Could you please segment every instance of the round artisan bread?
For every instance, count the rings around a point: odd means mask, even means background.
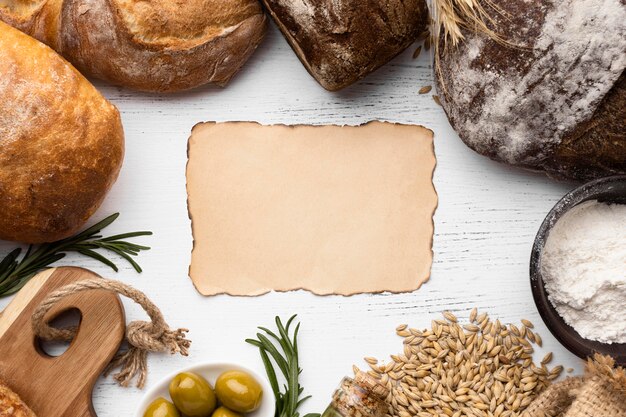
[[[437,80],[441,103],[452,125],[464,142],[474,150],[495,160],[535,170],[543,170],[553,177],[580,180],[626,172],[626,22],[626,2],[622,0],[512,0],[498,3],[499,11],[485,7],[493,21],[488,25],[507,42],[496,41],[481,33],[464,32],[465,38],[457,48],[439,44]]]
[[[116,84],[140,90],[158,92],[174,92],[212,83],[223,86],[234,76],[255,50],[266,32],[267,19],[258,0],[4,0],[0,0],[0,19],[18,28],[52,47],[86,75],[103,79]]]
[[[124,155],[124,138],[119,112],[75,69],[51,49],[29,36],[0,22],[0,144],[0,239],[12,240],[30,243],[50,242],[70,236],[79,230],[99,206],[118,175]]]

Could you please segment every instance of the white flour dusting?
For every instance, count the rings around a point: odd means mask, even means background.
[[[549,235],[541,257],[541,271],[550,300],[560,316],[584,338],[607,343],[626,343],[626,205],[601,203],[596,201],[587,201],[575,207],[568,212],[555,224]]]
[[[602,99],[614,85],[626,68],[626,4],[619,0],[546,0],[543,6],[536,6],[537,11],[548,9],[538,38],[528,39],[521,31],[513,41],[520,44],[533,43],[533,57],[528,68],[523,69],[514,65],[505,70],[483,68],[474,64],[487,50],[483,35],[470,36],[450,67],[446,83],[456,105],[452,107],[452,117],[465,140],[480,153],[495,154],[501,160],[513,163],[526,163],[530,165],[547,157],[563,138],[591,116]],[[528,26],[538,24],[535,14],[526,17]],[[495,55],[483,59],[503,59]],[[484,101],[475,99],[484,95]]]

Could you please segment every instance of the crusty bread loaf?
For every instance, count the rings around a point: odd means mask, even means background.
[[[266,30],[266,19],[258,0],[0,0],[0,19],[35,37],[55,49],[86,75],[104,79],[113,83],[145,91],[171,92],[188,89],[207,83],[213,83],[224,86],[242,66],[259,44]]]
[[[0,148],[0,239],[36,243],[54,241],[75,233],[95,211],[116,179],[121,167],[124,150],[123,132],[118,111],[73,67],[51,49],[29,36],[0,22]]]
[[[542,170],[555,177],[580,180],[626,172],[626,0],[543,0],[539,1],[511,0],[498,3],[502,14],[487,7],[493,19],[492,28],[514,46],[510,46],[488,39],[485,35],[465,32],[466,38],[458,49],[439,47],[441,70],[437,78],[441,102],[452,125],[466,144],[478,152],[496,160],[536,170]]]
[[[0,382],[0,417],[37,417],[34,413],[20,398],[20,397],[1,381]]]
[[[332,91],[341,89],[359,80],[386,63],[409,46],[427,28],[428,12],[425,0],[391,0],[383,2],[378,0],[264,0],[265,6],[308,71],[325,88]]]

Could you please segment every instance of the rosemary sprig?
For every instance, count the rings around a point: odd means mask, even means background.
[[[276,408],[275,417],[299,417],[298,409],[310,396],[300,398],[304,389],[299,383],[299,376],[302,371],[299,366],[297,337],[300,326],[298,322],[291,338],[289,331],[290,327],[297,315],[293,315],[284,326],[279,316],[275,318],[278,331],[278,335],[265,327],[259,327],[267,336],[262,333],[257,333],[257,339],[246,339],[246,342],[259,348],[261,358],[264,364],[266,372],[276,399]],[[274,362],[286,381],[283,393],[280,389],[277,373],[274,367]],[[316,413],[309,413],[303,417],[321,417]],[[278,347],[269,339],[273,339],[278,343]]]
[[[95,251],[99,249],[115,253],[128,261],[138,273],[142,271],[139,265],[131,257],[138,255],[140,251],[151,249],[146,246],[141,246],[125,240],[134,237],[151,235],[153,232],[145,231],[134,232],[103,237],[98,233],[119,218],[119,213],[115,213],[87,229],[71,237],[55,242],[38,245],[30,245],[24,256],[18,259],[23,249],[18,248],[10,252],[0,263],[0,296],[7,296],[15,293],[25,285],[27,281],[38,272],[65,257],[68,252],[75,252],[94,259],[110,267],[117,272],[118,268],[112,261]]]

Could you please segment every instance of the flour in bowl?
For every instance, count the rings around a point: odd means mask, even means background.
[[[626,343],[626,205],[601,203],[597,201],[586,201],[571,209],[560,218],[549,233],[541,258],[541,271],[549,299],[562,318],[584,338],[605,343]]]

